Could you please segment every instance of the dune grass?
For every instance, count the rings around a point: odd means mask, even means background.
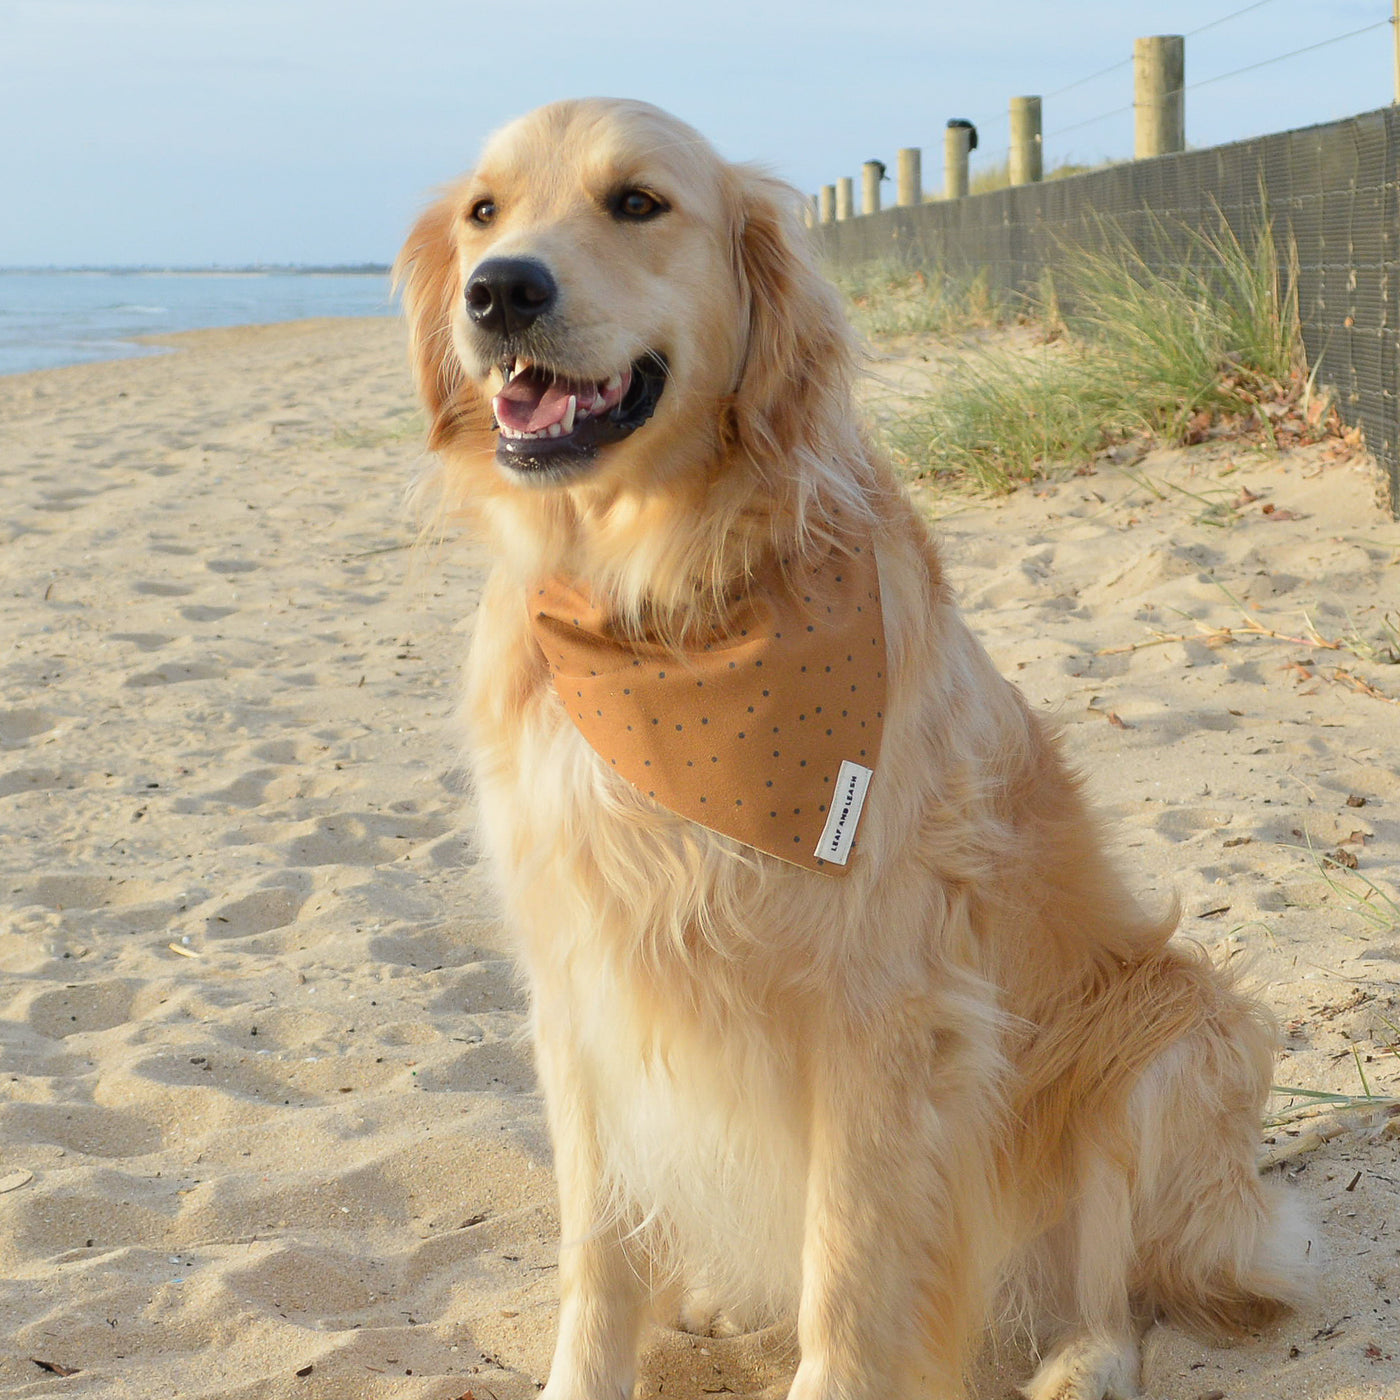
[[[1331,891],[1367,925],[1370,936],[1392,937],[1400,932],[1400,897],[1379,884],[1365,873],[1341,864],[1337,854],[1319,854],[1309,840],[1307,848],[1322,879]]]
[[[971,173],[969,181],[969,193],[975,195],[1010,188],[1010,175],[1009,158],[1003,158],[999,162],[982,166]],[[1092,164],[1064,162],[1045,171],[1042,178],[1047,181],[1066,178],[1104,168],[1117,162],[1104,161]]]
[[[992,492],[1088,460],[1115,443],[1137,438],[1173,445],[1199,440],[1221,422],[1238,424],[1271,442],[1275,419],[1310,396],[1293,281],[1281,277],[1273,233],[1266,227],[1247,245],[1227,229],[1216,235],[1189,233],[1187,258],[1149,260],[1106,228],[1103,251],[1075,250],[1021,310],[1052,344],[1036,355],[978,348],[962,355],[927,396],[910,400],[880,423],[887,447],[913,475],[962,480]],[[957,298],[938,291],[926,329],[941,335],[956,329]],[[867,333],[878,336],[886,318],[867,317]],[[880,296],[867,288],[862,293],[866,308],[880,304]],[[920,318],[912,308],[902,314],[911,328]]]
[[[852,269],[830,269],[830,276],[847,299],[850,318],[863,335],[876,340],[908,335],[927,334],[945,336],[966,330],[997,325],[1010,318],[1010,299],[994,295],[985,271],[961,278],[942,271],[913,270],[893,261],[880,261]]]

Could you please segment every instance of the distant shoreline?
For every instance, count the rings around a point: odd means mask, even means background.
[[[366,263],[349,265],[300,265],[192,266],[169,267],[156,265],[115,266],[29,267],[0,267],[0,273],[11,275],[67,275],[137,276],[148,275],[171,276],[201,276],[336,275],[387,276],[391,270],[388,264]]]
[[[352,267],[309,266],[194,269],[121,268],[41,269],[0,272],[0,375],[154,354],[151,337],[226,326],[266,324],[322,318],[393,315],[394,301],[388,268],[365,264]]]

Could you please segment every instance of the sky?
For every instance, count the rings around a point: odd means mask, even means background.
[[[387,262],[432,189],[470,167],[485,136],[503,121],[553,99],[586,95],[631,96],[659,104],[701,129],[727,158],[758,161],[806,191],[859,172],[862,161],[920,145],[926,187],[942,187],[942,131],[948,117],[970,117],[982,131],[973,167],[1004,158],[1008,98],[1043,95],[1046,165],[1131,155],[1131,45],[1137,35],[1186,33],[1187,142],[1201,147],[1340,118],[1387,105],[1396,95],[1391,0],[1083,0],[1072,6],[1037,0],[804,0],[493,0],[0,0],[0,267],[106,265],[169,266]],[[1218,82],[1211,79],[1372,24],[1370,32]]]

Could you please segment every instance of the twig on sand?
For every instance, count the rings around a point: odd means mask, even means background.
[[[414,541],[406,541],[353,552],[341,557],[348,559],[364,558],[392,552],[396,552],[413,548]]]
[[[1356,650],[1345,641],[1324,637],[1309,621],[1306,635],[1301,636],[1269,627],[1250,614],[1229,591],[1221,587],[1240,610],[1245,622],[1232,626],[1211,626],[1196,619],[1196,633],[1167,633],[1153,629],[1150,638],[1127,644],[1099,649],[1095,655],[1103,656],[1135,653],[1155,646],[1199,642],[1211,648],[1217,648],[1252,639],[1256,639],[1335,652]],[[1330,676],[1320,676],[1386,703],[1400,704],[1400,700],[1385,694],[1369,682],[1344,668],[1335,667]]]
[[[1218,647],[1252,637],[1258,637],[1290,644],[1332,650],[1344,650],[1343,644],[1322,637],[1315,633],[1308,637],[1300,637],[1266,627],[1246,615],[1248,620],[1244,626],[1211,626],[1198,622],[1196,633],[1165,633],[1154,631],[1151,639],[1099,650],[1096,655],[1111,655],[1129,653],[1160,645],[1202,640],[1207,646]]]
[[[1368,682],[1352,673],[1341,668],[1335,668],[1331,678],[1336,682],[1347,685],[1356,690],[1373,698],[1392,704],[1400,703],[1394,698],[1384,694]]]
[[[1303,1131],[1284,1142],[1275,1142],[1259,1163],[1263,1169],[1281,1165],[1318,1148],[1343,1134],[1354,1133],[1372,1137],[1395,1135],[1400,1129],[1400,1100],[1382,1096],[1333,1094],[1276,1085],[1273,1093],[1301,1096],[1311,1102],[1292,1105],[1265,1118],[1266,1127],[1284,1129],[1296,1122]],[[1337,1105],[1336,1110],[1324,1117],[1301,1122],[1304,1115],[1318,1110],[1324,1104]]]

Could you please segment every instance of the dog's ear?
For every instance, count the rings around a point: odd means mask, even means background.
[[[464,429],[481,427],[482,408],[456,354],[452,339],[452,315],[462,294],[457,252],[452,232],[457,213],[457,203],[449,194],[427,209],[412,228],[393,268],[393,284],[401,292],[409,329],[409,354],[420,396],[430,415],[428,445],[434,452],[451,443]]]
[[[791,186],[741,165],[735,168],[733,245],[738,281],[748,305],[746,345],[736,392],[733,397],[733,425],[740,442],[752,452],[784,456],[822,441],[829,413],[845,414],[853,366],[852,337],[833,288],[817,272],[808,234],[799,217],[801,196]]]

